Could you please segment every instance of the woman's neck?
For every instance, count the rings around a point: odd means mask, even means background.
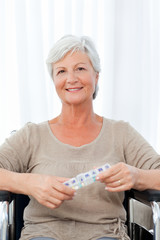
[[[83,108],[83,110],[77,107],[75,108],[70,108],[62,107],[62,110],[60,115],[50,121],[49,122],[51,129],[55,137],[64,143],[75,146],[81,146],[85,144],[87,144],[91,142],[97,137],[101,130],[103,122],[103,118],[94,113],[92,108]]]
[[[97,116],[94,112],[93,110],[93,106],[92,105],[90,106],[87,105],[86,107],[78,106],[71,106],[63,105],[62,108],[61,114],[59,115],[58,120],[59,124],[61,124],[69,127],[69,126],[74,128],[74,127],[78,128],[76,127],[86,126],[96,121],[97,121]]]

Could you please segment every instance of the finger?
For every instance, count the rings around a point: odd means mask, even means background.
[[[47,195],[44,196],[46,197],[41,197],[38,199],[37,199],[39,203],[45,206],[50,207],[54,207],[59,206],[62,202],[62,201],[57,199],[54,197]]]
[[[105,189],[106,190],[110,192],[120,192],[129,190],[132,188],[130,188],[126,185],[122,185],[122,186],[111,188],[113,187],[110,187],[106,186]]]
[[[51,202],[50,203],[56,206],[60,206],[61,205],[63,201],[58,199],[54,197],[49,196],[47,199],[47,202]]]
[[[56,177],[56,178],[59,182],[64,183],[66,181],[70,180],[71,178],[60,177]]]
[[[64,185],[59,186],[61,185],[58,186],[61,187],[56,190],[58,190],[63,192],[63,190],[66,194],[73,195],[74,195],[75,191],[75,190],[63,184]],[[61,183],[63,183],[71,179],[71,178],[57,177],[57,180]],[[61,188],[62,186],[62,190]]]
[[[114,187],[110,187],[106,186],[105,189],[106,190],[110,192],[120,192],[128,190],[126,186],[124,185],[122,186]]]
[[[117,174],[107,177],[99,181],[106,183],[106,184],[110,184],[120,181],[122,181],[123,177],[121,174],[121,172],[118,172]]]
[[[58,206],[48,201],[43,205],[51,209],[54,209],[58,207]]]
[[[70,188],[63,184],[57,181],[57,182],[58,183],[53,185],[53,189],[55,189],[59,192],[67,195],[72,196],[74,195],[75,191],[74,189]]]
[[[73,199],[74,193],[73,195],[69,195],[58,191],[54,189],[53,189],[51,193],[51,195],[52,197],[62,201],[66,200],[70,200]]]
[[[52,190],[51,192],[50,190],[50,194],[51,195],[47,194],[46,195],[39,199],[39,201],[41,204],[51,208],[59,207],[63,202],[65,200],[72,200],[73,198],[73,197],[60,193],[53,189]],[[49,205],[50,203],[50,207]]]
[[[96,178],[96,180],[100,181],[104,181],[106,178],[106,180],[114,176],[115,176],[115,175],[120,173],[120,169],[115,166],[113,166],[111,167],[102,173],[98,174]]]
[[[110,184],[108,184],[106,185],[105,190],[109,191],[110,192],[119,192],[129,190],[133,187],[132,186],[130,183],[124,183],[120,181],[121,182],[118,181],[113,184],[108,185]]]
[[[111,183],[107,183],[106,186],[110,188],[114,188],[119,187],[123,185],[124,185],[123,182],[123,180],[117,180]]]
[[[56,191],[53,191],[51,196],[48,196],[47,201],[57,206],[60,206],[63,202],[65,200],[73,200],[73,196],[71,196],[64,194],[61,193]]]

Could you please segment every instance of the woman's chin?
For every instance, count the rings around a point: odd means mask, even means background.
[[[62,102],[64,102],[71,105],[78,105],[85,104],[83,103],[87,100],[83,98],[69,98],[64,101]]]

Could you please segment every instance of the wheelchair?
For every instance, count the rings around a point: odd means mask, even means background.
[[[139,191],[132,189],[125,193],[124,207],[126,208],[127,214],[127,220],[126,224],[128,228],[128,233],[131,239],[132,240],[160,240],[160,210],[159,206],[160,200],[160,191],[153,190]],[[0,191],[0,240],[19,240],[21,230],[23,226],[23,210],[27,205],[29,201],[29,197],[25,195],[18,194],[14,194],[6,191]],[[147,229],[142,222],[140,226],[135,217],[135,211],[137,207],[136,202],[142,202],[140,203],[150,207],[152,213],[153,225],[153,229]],[[143,207],[141,212],[138,207],[138,217],[143,213]]]

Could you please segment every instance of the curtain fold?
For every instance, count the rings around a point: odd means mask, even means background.
[[[55,42],[65,34],[86,35],[90,36],[94,41],[100,55],[102,68],[99,81],[99,92],[97,98],[94,102],[94,108],[97,113],[106,117],[118,120],[121,119],[130,122],[151,144],[158,151],[160,151],[160,58],[160,4],[159,0],[66,0],[0,0],[0,7],[0,100],[0,143],[2,143],[11,130],[21,128],[27,121],[36,122],[41,122],[56,116],[60,112],[61,104],[55,92],[53,83],[48,74],[45,62],[48,52]]]

